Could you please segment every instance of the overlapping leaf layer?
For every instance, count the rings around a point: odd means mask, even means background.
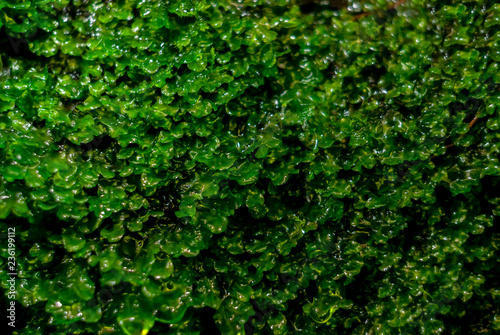
[[[0,205],[1,231],[16,227],[18,334],[215,334],[373,334],[491,334],[500,331],[499,244],[500,182],[500,5],[494,1],[407,0],[394,3],[383,0],[351,1],[245,0],[105,0],[0,0]],[[0,277],[3,289],[7,289],[7,246],[2,241]]]

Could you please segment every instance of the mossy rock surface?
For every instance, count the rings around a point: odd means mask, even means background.
[[[500,5],[494,1],[407,0],[395,1],[201,0],[37,1],[0,0],[0,228],[6,237],[9,228],[15,228],[16,295],[9,296],[9,250],[6,238],[0,247],[2,306],[16,302],[15,334],[275,334],[491,334],[500,332],[500,221]]]

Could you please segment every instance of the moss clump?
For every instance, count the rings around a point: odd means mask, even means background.
[[[0,1],[0,228],[16,228],[17,334],[214,334],[217,330],[223,334],[451,334],[494,333],[500,330],[499,306],[500,114],[500,5],[492,1],[311,1],[284,0],[200,1],[127,0],[115,1]],[[8,250],[5,242],[1,247],[0,279],[8,302]]]

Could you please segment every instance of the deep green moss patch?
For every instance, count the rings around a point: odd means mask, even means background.
[[[500,116],[500,6],[493,1],[270,1],[134,1],[0,1],[0,228],[16,227],[17,334],[263,334],[493,334],[500,330],[499,306]],[[7,303],[8,248],[2,241],[0,277]]]

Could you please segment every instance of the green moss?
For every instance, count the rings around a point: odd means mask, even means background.
[[[499,212],[500,6],[492,1],[400,1],[397,5],[383,1],[166,1],[160,0],[82,1],[0,1],[0,231],[16,227],[17,334],[202,334],[219,332],[223,334],[400,334],[494,333],[499,330]],[[8,248],[2,243],[0,278],[7,302]]]

